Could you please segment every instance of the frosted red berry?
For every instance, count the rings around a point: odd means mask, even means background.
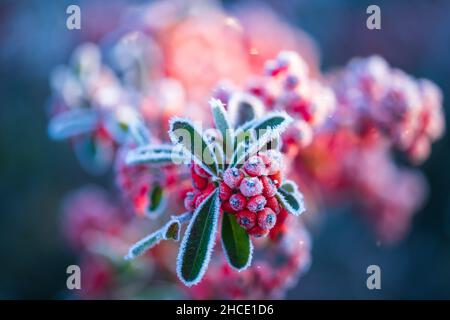
[[[267,236],[269,234],[269,230],[263,229],[257,225],[254,226],[254,227],[247,231],[249,235],[250,235],[256,238],[263,237]]]
[[[209,183],[205,189],[204,187],[204,190],[200,192],[198,196],[195,197],[195,208],[196,208],[213,192],[215,188],[215,186],[213,183]]]
[[[242,210],[244,211],[240,211],[237,215],[237,221],[239,225],[248,230],[253,228],[256,224],[256,218],[257,220],[256,214],[247,210]]]
[[[257,212],[261,210],[266,206],[266,202],[267,202],[265,197],[261,195],[257,195],[250,198],[247,204],[247,209],[252,212]]]
[[[201,177],[205,178],[209,178],[210,176],[201,166],[197,164],[193,164],[193,171],[198,175]]]
[[[219,196],[220,200],[225,201],[229,199],[232,194],[232,190],[228,185],[223,182],[221,182],[219,186]]]
[[[239,187],[241,193],[246,197],[250,197],[261,194],[263,189],[263,186],[260,180],[256,177],[247,177],[242,180],[242,181]]]
[[[201,190],[205,189],[208,184],[208,179],[203,177],[202,177],[196,173],[193,167],[192,166],[191,172],[191,176],[193,185],[196,189]]]
[[[232,208],[236,211],[240,211],[242,210],[246,207],[247,203],[247,199],[241,194],[240,193],[236,193],[231,196],[229,200],[230,206]]]
[[[278,189],[281,186],[282,182],[282,176],[281,171],[278,171],[278,172],[274,174],[269,176],[269,177],[273,182]]]
[[[259,155],[263,161],[265,165],[267,171],[267,175],[272,175],[281,170],[282,164],[282,155],[279,151],[275,150],[269,150]]]
[[[277,187],[273,181],[269,178],[265,176],[264,176],[260,178],[263,188],[262,194],[267,198],[273,197],[276,193],[277,189]]]
[[[275,226],[276,220],[276,216],[275,212],[271,209],[267,207],[257,213],[257,220],[258,226],[265,230],[269,230]]]
[[[232,167],[234,168],[228,168],[223,174],[223,179],[226,184],[232,189],[234,189],[238,188],[242,181],[244,177],[244,173],[240,170],[238,168]]]
[[[271,198],[267,198],[266,207],[267,207],[273,210],[276,214],[280,214],[279,213],[281,209],[280,205],[276,197],[269,197]]]
[[[236,213],[236,212],[231,206],[229,201],[224,201],[223,203],[222,201],[221,209],[222,207],[223,211],[230,213]]]
[[[258,156],[252,156],[245,162],[243,167],[246,173],[251,176],[255,177],[256,176],[260,176],[266,173],[266,166],[262,159]]]

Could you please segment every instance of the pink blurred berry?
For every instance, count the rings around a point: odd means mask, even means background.
[[[230,206],[233,210],[237,211],[241,211],[242,210],[246,207],[247,203],[247,199],[241,194],[240,193],[236,193],[231,196],[229,200]]]
[[[225,201],[229,199],[232,194],[232,190],[228,185],[223,182],[221,182],[219,186],[219,196],[220,200]]]
[[[277,188],[277,187],[273,181],[269,178],[265,176],[264,176],[260,178],[260,179],[263,186],[263,190],[262,192],[265,197],[269,198],[274,196],[276,192]]]
[[[184,205],[186,209],[186,210],[191,211],[195,209],[195,204],[196,196],[199,195],[198,191],[189,191],[191,192],[187,192],[185,197],[184,200]]]
[[[280,205],[276,197],[269,197],[271,198],[267,198],[266,207],[270,208],[271,209],[278,215],[281,209]]]
[[[260,176],[266,173],[266,168],[264,163],[262,159],[258,156],[252,156],[245,162],[243,167],[246,173],[251,176]]]
[[[240,185],[240,192],[246,197],[250,197],[261,194],[263,189],[263,186],[260,180],[256,177],[247,177],[242,180],[242,181]]]
[[[237,221],[239,225],[248,230],[254,227],[256,223],[256,214],[247,210],[242,210],[244,211],[240,211],[237,215]]]
[[[276,216],[275,212],[271,209],[267,207],[257,213],[257,218],[258,226],[265,230],[269,230],[275,226],[276,220]]]
[[[261,195],[257,195],[250,198],[247,204],[247,209],[251,211],[252,212],[257,212],[263,209],[264,209],[265,206],[267,201],[265,197]]]
[[[244,177],[244,173],[240,170],[236,168],[228,168],[223,174],[223,178],[225,183],[231,188],[233,189],[238,188],[241,182]]]

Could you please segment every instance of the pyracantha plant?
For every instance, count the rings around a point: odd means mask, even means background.
[[[181,224],[188,224],[180,245],[176,269],[179,278],[185,285],[190,286],[199,283],[205,273],[219,232],[223,250],[230,266],[240,271],[245,269],[251,265],[253,248],[252,237],[265,237],[276,224],[278,212],[287,211],[294,215],[300,215],[304,210],[303,196],[292,181],[283,181],[282,155],[279,151],[281,135],[292,121],[291,117],[284,112],[273,112],[259,118],[241,119],[231,119],[224,106],[219,100],[213,98],[210,102],[215,128],[204,130],[184,118],[173,118],[170,122],[169,137],[173,145],[143,145],[132,150],[127,154],[126,161],[128,165],[171,165],[175,163],[190,166],[193,189],[187,192],[184,202],[186,212],[173,216],[163,227],[144,238],[130,248],[126,258],[130,259],[140,255],[163,240],[180,240]]]

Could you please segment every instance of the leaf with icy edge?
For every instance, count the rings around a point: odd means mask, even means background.
[[[285,112],[278,111],[276,112],[272,112],[263,117],[259,119],[255,119],[245,124],[241,130],[254,130],[257,138],[259,138],[261,133],[264,133],[264,129],[272,129],[276,135],[280,136],[294,120]]]
[[[141,255],[158,244],[163,240],[163,231],[164,230],[160,229],[137,242],[131,247],[130,248],[126,256],[125,257],[126,261],[137,257]]]
[[[210,260],[212,251],[215,243],[220,212],[218,192],[216,188],[199,206],[195,211],[182,240],[178,255],[176,268],[179,279],[187,286],[198,284],[205,273]]]
[[[179,241],[180,238],[181,224],[179,221],[175,220],[172,220],[168,222],[164,228],[164,239],[166,240],[170,240]]]
[[[152,219],[159,217],[165,210],[167,206],[168,201],[163,189],[159,184],[156,184],[152,189],[149,194],[150,202],[150,204],[146,211],[146,216]]]
[[[133,121],[132,122],[127,124],[130,134],[139,146],[144,146],[150,144],[151,141],[150,134],[142,119],[138,118]]]
[[[98,121],[98,114],[94,111],[90,109],[74,109],[55,116],[50,121],[48,128],[48,133],[51,138],[55,140],[63,140],[72,137],[91,132],[95,129]]]
[[[234,131],[232,127],[228,118],[228,115],[221,101],[217,99],[211,99],[210,104],[212,111],[215,125],[221,134],[223,143],[222,145],[222,149],[225,154],[227,159],[229,158],[234,149]]]
[[[276,194],[277,198],[280,202],[283,207],[290,213],[296,216],[298,216],[304,212],[305,208],[303,196],[300,192],[289,193],[285,191],[286,190],[279,188]]]
[[[192,159],[213,177],[217,177],[218,171],[218,164],[210,145],[204,138],[198,129],[186,119],[178,118],[172,118],[170,122],[169,135],[172,142],[176,145],[182,146],[182,148],[187,154],[191,155]],[[178,130],[183,130],[189,134],[189,141],[184,141],[187,139],[181,135],[177,134]],[[204,151],[208,150],[207,156],[209,157],[212,163],[207,163],[204,161],[205,156]],[[197,143],[200,143],[200,148],[195,148]],[[182,141],[178,141],[181,137]]]
[[[237,146],[230,160],[230,167],[234,167],[237,163],[238,160],[249,151],[250,145],[256,142],[256,137],[253,130],[249,130],[237,133],[235,142],[235,146]]]
[[[211,150],[212,150],[214,154],[216,159],[217,159],[217,163],[219,171],[223,171],[226,165],[226,162],[225,155],[221,146],[220,143],[215,142],[211,144]]]
[[[171,145],[167,145],[153,146],[147,145],[128,151],[125,161],[127,165],[146,164],[151,164],[158,165],[180,163],[186,159],[185,155],[183,153],[175,151]]]
[[[239,166],[243,164],[246,160],[252,156],[257,154],[260,151],[267,146],[267,145],[273,138],[277,136],[277,133],[275,132],[271,129],[267,129],[257,140],[249,145],[247,149],[243,152],[241,156],[238,155],[238,159],[231,165],[234,166]]]
[[[261,100],[253,95],[247,93],[235,92],[231,97],[228,102],[228,110],[230,122],[235,129],[250,121],[263,115],[265,111],[264,105]]]
[[[178,216],[173,216],[163,227],[159,229],[135,243],[134,245],[130,247],[127,254],[124,258],[127,260],[133,259],[143,254],[154,247],[158,244],[163,240],[170,240],[179,241],[180,236],[181,224],[185,222],[179,219]]]
[[[296,183],[290,180],[285,180],[281,186],[281,190],[282,189],[288,193],[293,193],[298,192],[298,188]]]
[[[256,119],[245,124],[236,131],[236,137],[241,139],[244,134],[251,132],[254,134],[255,138],[254,142],[243,152],[243,150],[246,146],[239,143],[231,162],[231,166],[238,166],[251,156],[254,155],[262,149],[268,146],[272,146],[273,144],[278,145],[277,141],[290,123],[292,122],[292,118],[285,112],[273,112],[260,119]]]
[[[230,266],[240,271],[244,270],[251,265],[253,250],[253,244],[246,230],[237,223],[235,215],[224,212],[223,214],[221,235],[222,247],[226,258]]]

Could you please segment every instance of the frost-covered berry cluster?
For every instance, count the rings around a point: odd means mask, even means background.
[[[255,237],[266,236],[275,225],[277,220],[277,215],[280,211],[281,207],[276,197],[278,188],[282,185],[281,164],[282,156],[277,150],[270,150],[251,157],[244,163],[242,169],[234,168],[230,168],[225,171],[223,175],[223,182],[220,183],[219,190],[219,195],[221,202],[221,207],[224,211],[235,214],[239,225],[247,230],[248,234]]]

